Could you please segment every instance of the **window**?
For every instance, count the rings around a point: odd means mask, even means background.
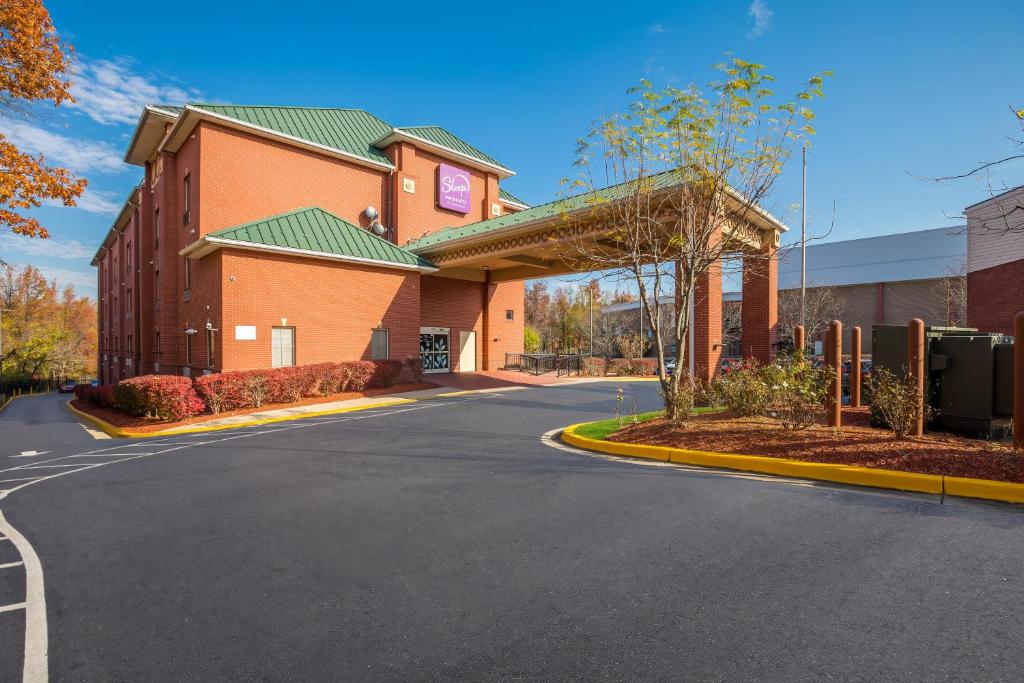
[[[155,301],[159,303],[160,297],[160,273],[158,269],[155,272],[154,295]]]
[[[188,257],[184,257],[184,264],[183,269],[184,289],[189,291],[191,283],[191,261]]]
[[[154,249],[158,249],[159,245],[161,229],[160,220],[160,209],[156,208],[154,212]]]
[[[514,318],[514,310],[512,309],[507,309],[506,312],[506,319],[509,320],[513,320]]]
[[[129,286],[126,291],[126,307],[127,313],[131,314],[132,308],[132,290]]]
[[[388,329],[375,329],[371,331],[371,360],[386,360],[389,358]]]
[[[160,346],[161,336],[159,331],[156,331],[154,341],[154,353],[159,359],[160,351]]]
[[[183,205],[184,209],[183,214],[183,224],[188,225],[190,221],[190,205],[191,201],[190,180],[190,174],[186,174],[183,183]]]
[[[192,339],[193,335],[186,332],[185,335],[185,362],[186,366],[191,366],[192,362]]]
[[[206,329],[206,345],[207,363],[207,367],[212,368],[214,364],[214,334],[212,330]]]
[[[272,367],[283,367],[295,365],[295,346],[294,342],[295,334],[295,327],[272,327]]]
[[[131,273],[131,242],[126,243],[126,273],[130,275]]]

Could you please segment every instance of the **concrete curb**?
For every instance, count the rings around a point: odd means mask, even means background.
[[[70,400],[64,405],[72,414],[89,422],[108,435],[115,438],[158,438],[188,434],[218,431],[324,416],[358,411],[376,408],[415,403],[420,399],[396,399],[377,403],[304,413],[297,415],[286,415],[230,424],[191,428],[187,427],[177,428],[156,432],[139,433],[116,427],[97,417],[80,410],[73,406]]]
[[[613,455],[649,459],[665,462],[744,471],[863,486],[1024,504],[1024,485],[1003,482],[822,463],[816,463],[769,457],[701,451],[666,447],[628,444],[592,439],[578,435],[575,431],[586,422],[565,427],[560,438],[566,443],[581,448]]]

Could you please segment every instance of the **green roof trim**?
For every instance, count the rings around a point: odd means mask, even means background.
[[[443,147],[487,165],[509,170],[495,159],[440,126],[395,127],[363,109],[197,103],[188,103],[188,108],[278,133],[389,168],[394,166],[376,143],[396,131],[420,138],[436,146]],[[151,104],[147,107],[169,116],[178,117],[184,108],[161,104]]]
[[[411,127],[397,127],[396,130],[421,138],[435,145],[447,148],[491,165],[508,169],[505,165],[466,142],[440,126],[413,126]]]
[[[392,163],[373,143],[388,133],[393,127],[364,110],[350,109],[273,106],[249,106],[190,103],[189,107],[266,129],[390,167]]]
[[[557,200],[468,225],[443,229],[407,243],[404,248],[417,252],[425,251],[451,241],[531,222],[556,218],[566,213],[579,210],[603,202],[624,198],[635,181],[627,182]],[[648,179],[653,183],[652,190],[658,190],[669,187],[677,182],[678,172],[669,170],[652,176]]]
[[[268,217],[240,225],[211,232],[204,237],[211,242],[230,241],[273,248],[311,252],[345,260],[368,261],[408,268],[434,270],[435,266],[428,261],[341,218],[318,207],[310,207]]]
[[[509,192],[503,189],[499,188],[499,198],[504,201],[513,203],[524,206],[529,207],[529,204],[522,200],[518,198]]]

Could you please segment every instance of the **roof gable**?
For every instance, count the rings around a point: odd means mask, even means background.
[[[400,127],[396,129],[425,140],[436,145],[450,149],[465,155],[479,160],[491,165],[507,168],[500,162],[440,126],[414,126],[410,127]]]
[[[223,244],[234,242],[243,245],[265,247],[273,250],[299,252],[313,256],[331,257],[351,261],[421,270],[435,270],[431,263],[318,207],[300,209],[212,232],[203,237],[208,243]]]
[[[276,132],[387,166],[391,166],[390,160],[372,143],[391,130],[391,126],[366,111],[355,109],[316,108],[275,106],[249,106],[206,104],[188,105],[193,108]]]

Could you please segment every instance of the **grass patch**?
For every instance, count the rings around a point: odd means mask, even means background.
[[[593,439],[604,439],[621,428],[633,423],[633,416],[624,416],[621,422],[616,418],[612,418],[584,424],[576,428],[576,433],[580,436]],[[637,422],[645,422],[664,416],[664,410],[659,410],[637,414]],[[703,407],[696,407],[693,413],[698,414],[713,412],[721,408]]]

